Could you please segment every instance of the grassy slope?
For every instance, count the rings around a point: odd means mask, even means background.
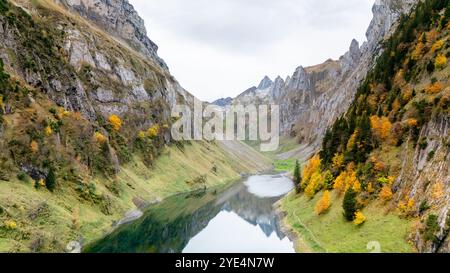
[[[194,142],[181,150],[174,146],[168,147],[158,159],[152,169],[147,168],[137,159],[133,162],[123,167],[121,172],[116,179],[120,182],[119,195],[109,196],[112,207],[112,215],[104,215],[98,205],[85,201],[79,200],[77,193],[61,191],[52,194],[43,189],[38,191],[31,184],[14,180],[9,182],[1,182],[0,205],[5,210],[8,217],[14,219],[18,225],[15,230],[7,230],[0,227],[0,252],[19,251],[30,251],[30,246],[36,243],[39,247],[38,251],[62,251],[68,241],[79,239],[81,235],[86,242],[99,238],[111,229],[112,222],[121,218],[125,212],[135,208],[132,199],[137,197],[143,200],[158,200],[177,193],[190,191],[194,189],[185,182],[207,175],[207,186],[211,187],[225,184],[240,178],[241,173],[247,173],[261,170],[242,164],[236,163],[236,155],[229,154],[216,144],[203,142]],[[103,178],[97,178],[92,181],[96,187],[96,191],[100,194],[108,192],[106,187],[114,182]],[[32,221],[29,215],[44,203],[48,205],[48,209],[39,212],[37,218]],[[263,157],[254,159],[263,161],[261,166],[270,167]],[[217,172],[212,172],[213,166],[216,166]],[[41,239],[41,243],[37,243]]]
[[[407,238],[411,229],[413,222],[409,220],[402,219],[393,213],[386,213],[384,208],[375,201],[362,211],[367,218],[367,222],[362,227],[357,227],[351,223],[345,221],[342,215],[342,198],[333,193],[332,196],[332,206],[326,215],[318,216],[314,213],[315,204],[321,197],[320,193],[312,200],[303,195],[299,196],[290,195],[283,200],[281,204],[281,209],[287,213],[287,217],[284,219],[286,226],[291,227],[298,237],[296,244],[296,250],[299,252],[320,252],[343,253],[364,253],[371,252],[366,248],[369,242],[375,241],[380,243],[382,252],[395,253],[406,253],[413,252],[412,246],[407,242]]]

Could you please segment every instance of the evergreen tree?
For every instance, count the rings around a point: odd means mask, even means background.
[[[298,160],[296,160],[294,174],[294,182],[296,189],[296,190],[298,194],[301,190],[301,185],[302,179],[301,174],[300,165]]]
[[[345,219],[348,221],[352,221],[355,219],[355,215],[357,211],[357,199],[356,201],[357,193],[351,188],[349,188],[345,194],[343,203],[344,215]]]
[[[50,168],[49,172],[45,180],[45,184],[47,189],[52,192],[55,190],[56,186],[56,177],[53,168]]]

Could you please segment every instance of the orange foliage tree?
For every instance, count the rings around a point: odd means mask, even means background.
[[[442,91],[443,87],[441,83],[440,82],[436,82],[434,83],[433,83],[427,87],[425,91],[427,92],[425,93],[432,95],[432,94],[436,94]]]
[[[384,202],[388,202],[388,201],[392,200],[393,196],[392,189],[391,191],[391,186],[387,185],[384,185],[382,189],[379,196]]]
[[[33,153],[37,153],[39,150],[39,144],[34,140],[32,141],[31,141],[30,145],[30,149],[32,152]]]
[[[114,130],[119,131],[121,129],[122,125],[122,120],[116,115],[111,115],[108,120],[110,125],[111,125]]]
[[[441,54],[439,54],[436,58],[435,63],[435,67],[439,69],[445,68],[447,64],[447,59],[445,55]]]
[[[392,124],[387,117],[383,117],[373,116],[370,118],[372,130],[374,134],[379,140],[383,141],[387,139],[389,137],[392,126]]]
[[[304,168],[302,172],[303,183],[306,185],[309,181],[314,173],[320,170],[321,160],[319,155],[317,155],[313,157]]]
[[[325,191],[322,197],[318,202],[316,205],[315,210],[316,214],[319,215],[320,215],[326,212],[330,208],[331,204],[330,192],[329,191]]]

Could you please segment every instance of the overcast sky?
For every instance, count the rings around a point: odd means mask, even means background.
[[[330,58],[337,59],[348,50],[351,40],[355,37],[361,44],[365,39],[365,33],[372,17],[371,8],[375,0],[191,0],[129,0],[145,21],[149,38],[159,45],[159,54],[167,63],[171,72],[184,88],[202,100],[211,101],[223,97],[234,97],[248,88],[258,84],[266,74],[273,80],[278,74],[284,78],[294,72],[295,68],[301,65],[308,66],[321,63]]]

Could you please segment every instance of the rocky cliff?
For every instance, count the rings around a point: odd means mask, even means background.
[[[328,60],[324,63],[316,66],[305,68],[301,66],[297,68],[293,75],[284,80],[280,76],[273,83],[266,76],[258,87],[253,87],[236,98],[233,103],[247,104],[252,103],[274,103],[280,105],[281,115],[281,129],[285,134],[297,137],[302,146],[299,150],[293,152],[288,155],[306,158],[319,149],[322,138],[326,130],[334,121],[338,117],[345,112],[352,100],[357,88],[371,66],[375,57],[380,53],[380,43],[390,35],[400,15],[408,12],[417,0],[377,0],[373,7],[373,18],[367,31],[367,41],[361,47],[356,40],[352,41],[348,52],[343,55],[338,61]]]

